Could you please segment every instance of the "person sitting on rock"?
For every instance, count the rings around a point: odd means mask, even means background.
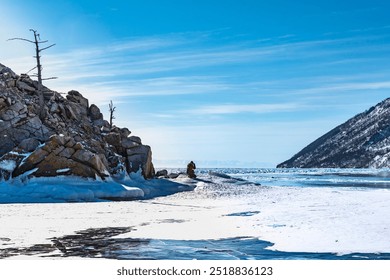
[[[195,172],[196,166],[194,162],[192,160],[189,164],[188,162],[187,169],[187,174],[189,178],[196,178]]]

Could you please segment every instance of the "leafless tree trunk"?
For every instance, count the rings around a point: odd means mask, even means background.
[[[7,40],[19,40],[26,41],[35,45],[35,54],[34,58],[36,58],[36,67],[32,68],[29,72],[35,69],[37,69],[37,74],[33,75],[38,77],[38,87],[37,91],[39,100],[39,105],[40,109],[39,114],[40,119],[42,120],[45,118],[44,101],[43,90],[43,86],[42,81],[45,80],[51,79],[55,79],[56,77],[47,78],[43,79],[42,76],[42,67],[40,59],[41,58],[40,53],[44,50],[45,50],[54,46],[55,44],[42,48],[40,48],[40,44],[48,43],[47,39],[46,41],[41,41],[40,36],[37,32],[37,30],[30,29],[30,31],[32,31],[34,35],[34,41],[23,38],[12,38]]]
[[[110,124],[110,130],[112,129],[113,123],[113,119],[115,119],[114,112],[116,108],[116,107],[113,106],[113,103],[111,99],[109,106],[110,118],[109,126]]]

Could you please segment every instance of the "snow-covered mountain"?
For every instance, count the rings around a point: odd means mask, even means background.
[[[320,168],[324,167],[339,168],[375,168],[390,167],[390,97],[364,112],[359,114],[333,129],[310,144],[290,159],[278,165],[277,168],[290,168],[294,167],[303,168]]]

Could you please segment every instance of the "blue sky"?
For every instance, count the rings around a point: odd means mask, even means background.
[[[76,89],[100,107],[103,113],[108,117],[108,103],[112,99],[117,108],[116,125],[127,127],[152,147],[154,160],[157,166],[181,165],[190,160],[196,161],[200,167],[218,166],[271,167],[289,158],[309,143],[339,124],[388,97],[390,85],[390,4],[386,1],[205,1],[115,1],[17,1],[3,0],[1,5],[0,62],[9,66],[20,74],[34,67],[33,48],[23,42],[5,40],[11,37],[31,38],[30,27],[39,30],[41,37],[58,45],[46,51],[43,58],[44,72],[47,76],[58,76],[59,80],[47,81],[46,85],[60,92]]]

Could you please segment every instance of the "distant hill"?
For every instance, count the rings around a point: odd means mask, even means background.
[[[359,114],[333,129],[304,148],[290,159],[278,165],[277,168],[375,168],[390,167],[390,97],[364,112]]]

